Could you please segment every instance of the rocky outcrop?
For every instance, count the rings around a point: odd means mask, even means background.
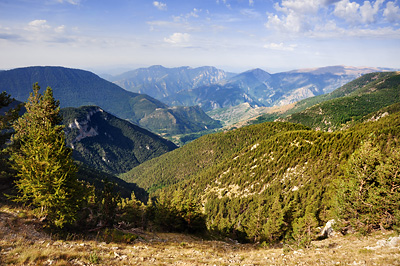
[[[400,236],[396,236],[398,237],[390,237],[386,240],[381,240],[377,241],[376,245],[373,247],[371,247],[369,246],[365,248],[369,250],[374,250],[382,248],[395,248],[400,246]]]
[[[80,141],[85,138],[91,137],[99,135],[97,127],[91,127],[90,122],[93,115],[99,112],[103,112],[102,108],[97,107],[87,113],[86,119],[78,121],[76,118],[75,120],[68,125],[68,129],[72,130],[76,129],[78,130],[78,134],[75,138],[71,143],[72,148],[73,144]]]
[[[321,231],[318,237],[319,240],[325,239],[329,237],[334,235],[335,231],[334,232],[333,225],[335,224],[335,220],[333,219],[327,222],[325,226]]]

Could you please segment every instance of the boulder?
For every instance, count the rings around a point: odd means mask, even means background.
[[[334,230],[332,226],[335,224],[335,220],[333,219],[327,222],[325,226],[321,231],[318,237],[319,240],[325,239],[331,236],[334,232]]]

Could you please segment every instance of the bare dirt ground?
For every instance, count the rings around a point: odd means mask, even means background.
[[[139,230],[131,231],[141,237],[130,243],[107,243],[95,238],[88,240],[71,235],[67,240],[60,240],[40,229],[40,224],[33,218],[26,215],[23,211],[1,207],[0,212],[0,265],[347,265],[400,265],[400,240],[394,232],[378,232],[366,237],[355,235],[338,236],[323,240],[313,242],[312,247],[305,249],[293,249],[288,246],[276,248],[264,246],[257,244],[241,244],[229,240],[225,241],[205,240],[192,236],[183,234],[152,233]]]

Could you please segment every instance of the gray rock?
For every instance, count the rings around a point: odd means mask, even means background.
[[[334,232],[334,230],[332,226],[335,224],[335,220],[333,219],[327,222],[325,226],[320,233],[318,237],[318,239],[324,239],[330,237]]]

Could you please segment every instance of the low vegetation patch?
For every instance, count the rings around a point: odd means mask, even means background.
[[[298,249],[293,245],[287,246],[277,245],[273,246],[258,244],[240,244],[230,239],[220,240],[206,240],[192,235],[172,233],[156,233],[135,229],[139,237],[128,243],[117,237],[115,241],[106,242],[95,234],[86,237],[76,235],[67,239],[61,239],[53,235],[43,232],[38,221],[27,218],[18,218],[18,209],[8,209],[4,207],[0,209],[0,223],[1,229],[11,218],[17,226],[3,231],[0,240],[0,265],[7,265],[149,265],[270,265],[398,265],[400,261],[400,243],[390,245],[390,239],[395,239],[397,235],[393,231],[376,232],[368,236],[361,236],[357,234],[340,235],[320,241],[312,241],[308,248]],[[110,228],[107,234],[115,234],[116,230]]]

